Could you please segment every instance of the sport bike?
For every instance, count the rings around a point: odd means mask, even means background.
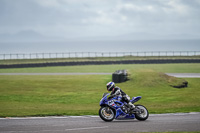
[[[143,121],[147,119],[149,115],[148,111],[145,106],[141,105],[135,105],[135,108],[133,109],[131,109],[127,103],[123,101],[122,102],[122,97],[118,96],[115,97],[111,99],[107,98],[110,93],[104,93],[102,99],[100,100],[100,104],[101,108],[99,110],[99,115],[101,119],[107,122],[109,122],[113,120],[114,119],[134,119],[136,118],[138,120]],[[130,101],[130,102],[134,103],[141,99],[141,96],[137,96],[139,97],[133,97]]]

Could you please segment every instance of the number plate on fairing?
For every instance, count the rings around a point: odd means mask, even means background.
[[[115,108],[115,105],[114,100],[110,100],[112,101],[108,101],[108,103],[110,106],[114,106]]]

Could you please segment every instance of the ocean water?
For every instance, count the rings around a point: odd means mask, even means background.
[[[148,51],[146,52],[155,51],[200,51],[200,40],[146,40],[118,41],[112,40],[114,41],[77,41],[55,42],[0,42],[0,54],[15,54],[19,53],[20,54],[41,53],[55,53],[74,52],[141,52]]]

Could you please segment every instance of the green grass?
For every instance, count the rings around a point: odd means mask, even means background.
[[[99,102],[103,93],[106,92],[106,83],[111,80],[111,75],[68,75],[30,76],[12,76],[0,75],[0,117],[21,116],[35,116],[58,115],[98,115]],[[171,84],[177,84],[182,81],[182,79],[171,77],[164,74],[158,71],[167,72],[199,72],[199,64],[169,64],[157,65],[159,64],[149,65],[111,65],[89,66],[62,67],[35,68],[13,69],[0,69],[1,71],[10,71],[12,70],[20,72],[29,72],[35,70],[31,72],[75,72],[76,69],[79,72],[112,72],[118,69],[127,68],[131,75],[129,81],[122,83],[116,85],[121,88],[130,96],[142,96],[142,99],[137,103],[145,105],[148,108],[150,113],[161,113],[184,112],[199,112],[200,108],[200,93],[199,88],[200,78],[190,78],[186,79],[189,83],[188,88],[179,89],[170,87]],[[49,71],[50,68],[53,71]]]
[[[92,65],[74,66],[67,66],[49,67],[45,67],[27,68],[20,68],[4,69],[0,69],[0,73],[61,73],[68,72],[77,73],[81,72],[82,73],[95,72],[104,73],[102,72],[108,73],[112,73],[117,70],[122,69],[134,70],[137,71],[141,69],[151,69],[158,72],[173,73],[200,73],[200,64],[196,63],[185,63],[181,64],[130,64],[126,65],[122,64],[116,65]]]
[[[110,80],[111,76],[107,75],[108,76],[90,76],[92,75],[85,76],[80,76],[0,76],[0,88],[1,92],[0,97],[0,116],[11,116],[42,115],[74,115],[93,114],[97,114],[98,104],[102,94],[105,90],[105,84]]]
[[[150,133],[200,133],[200,131],[192,131],[194,132],[190,131],[192,132],[147,132]],[[135,133],[133,132],[123,132],[126,133]],[[145,132],[140,132],[143,133]]]

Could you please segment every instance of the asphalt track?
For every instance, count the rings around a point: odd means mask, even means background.
[[[200,73],[166,73],[167,75],[181,78],[200,78]]]
[[[105,132],[113,133],[136,132],[150,132],[183,131],[187,132],[192,131],[200,131],[200,112],[195,112],[191,113],[187,113],[167,114],[154,114],[150,115],[146,121],[139,121],[135,119],[125,120],[115,120],[111,122],[105,122],[98,117],[100,116],[63,116],[43,117],[11,118],[0,118],[0,132],[3,133],[101,133]]]
[[[110,75],[113,73],[0,73],[0,75]],[[176,77],[185,78],[200,78],[200,73],[165,73],[168,75]]]

